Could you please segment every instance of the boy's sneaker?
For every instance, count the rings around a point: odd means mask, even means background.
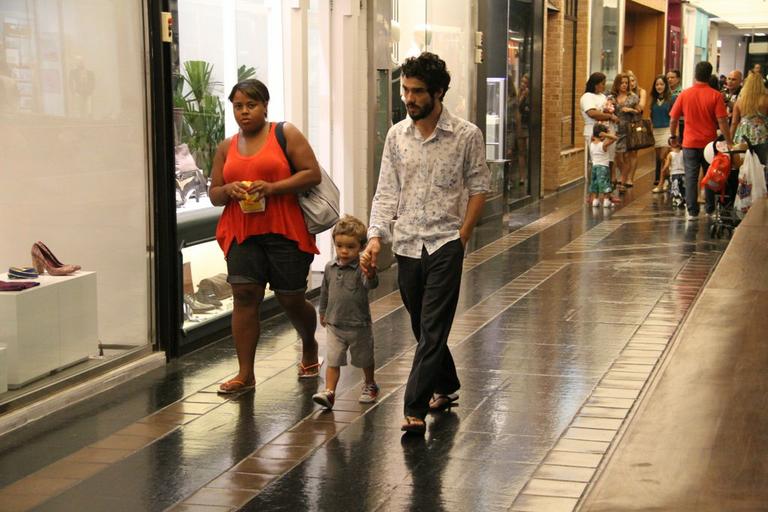
[[[663,192],[667,192],[669,190],[670,186],[669,181],[667,181],[665,180],[663,184],[662,189]]]
[[[335,395],[334,391],[325,389],[324,391],[316,393],[312,396],[313,401],[324,407],[330,411],[332,409],[335,401]]]
[[[594,207],[598,207],[600,206],[600,202],[599,199],[595,198],[592,202],[592,206]]]
[[[359,403],[371,403],[375,402],[379,394],[379,388],[377,384],[373,383],[369,384],[363,384],[362,392],[359,398]]]
[[[603,207],[606,208],[610,208],[614,207],[614,205],[612,201],[608,198],[605,198],[603,201]]]
[[[662,188],[658,185],[652,189],[652,193],[660,193],[662,192]]]

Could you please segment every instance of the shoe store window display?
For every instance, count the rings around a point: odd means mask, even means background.
[[[301,338],[302,354],[298,367],[298,378],[315,378],[319,376],[320,362],[315,334],[317,318],[314,307],[306,298],[307,280],[313,256],[319,253],[315,243],[315,237],[308,232],[296,195],[320,183],[321,175],[318,162],[305,136],[293,124],[285,123],[286,153],[281,147],[275,135],[275,123],[268,121],[269,92],[265,84],[255,78],[238,82],[232,89],[229,97],[239,129],[238,133],[220,142],[214,158],[209,196],[213,205],[225,207],[217,225],[216,238],[226,258],[227,266],[227,282],[231,285],[234,300],[231,322],[239,369],[235,378],[221,384],[219,393],[235,393],[254,387],[254,357],[260,334],[260,308],[268,285]],[[296,171],[291,173],[291,162]]]
[[[189,199],[194,198],[196,204],[200,205],[200,199],[207,194],[208,182],[202,170],[198,168],[193,156],[191,153],[187,144],[178,144],[175,149],[175,177],[176,185],[175,189],[176,201],[176,207],[181,208],[188,204]],[[200,206],[210,206],[210,202],[205,202]]]
[[[46,272],[51,276],[68,276],[73,274],[81,269],[81,265],[67,264],[62,263],[43,242],[39,241],[33,244],[30,253],[32,262],[32,266],[11,266],[6,275],[8,280],[0,280],[0,292],[6,291],[11,292],[20,291],[40,285],[40,282],[36,280]]]
[[[350,354],[352,366],[363,369],[364,381],[359,403],[374,403],[379,395],[379,388],[374,379],[374,348],[372,322],[368,292],[378,286],[378,277],[374,268],[365,274],[359,264],[359,256],[366,243],[367,229],[364,223],[357,218],[347,215],[342,218],[333,229],[332,236],[337,258],[326,264],[322,282],[319,309],[320,322],[327,329],[327,364],[325,389],[313,395],[313,400],[328,410],[333,408],[341,367],[347,365],[347,350]]]

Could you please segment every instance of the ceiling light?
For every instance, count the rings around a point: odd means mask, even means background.
[[[723,0],[689,0],[689,5],[696,7],[740,29],[763,29],[768,28],[768,11],[765,0],[739,0],[738,4],[738,8],[734,8],[734,3]]]
[[[762,37],[766,35],[766,33],[761,32],[757,32],[753,35],[760,37]]]

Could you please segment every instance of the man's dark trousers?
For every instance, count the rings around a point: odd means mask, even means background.
[[[705,174],[708,167],[706,160],[704,158],[704,150],[697,148],[683,148],[683,161],[685,173],[686,201],[686,207],[688,212],[692,215],[697,216],[700,210],[698,202],[698,194],[701,187],[700,182],[700,168]],[[706,213],[712,213],[714,210],[714,194],[709,188],[705,188]]]
[[[460,386],[453,359],[447,344],[459,296],[464,250],[463,244],[458,239],[445,244],[430,256],[423,247],[421,259],[398,256],[398,283],[403,302],[411,317],[411,326],[418,343],[405,392],[405,415],[424,419],[427,413],[429,401],[433,392],[447,394],[457,391]]]

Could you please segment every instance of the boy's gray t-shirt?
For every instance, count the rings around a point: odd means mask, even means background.
[[[359,265],[359,260],[355,260],[344,266],[339,265],[338,261],[334,260],[326,264],[321,290],[319,308],[319,314],[325,316],[326,323],[338,326],[363,326],[372,323],[368,295],[368,291],[378,286],[378,275],[369,280],[363,273]]]

